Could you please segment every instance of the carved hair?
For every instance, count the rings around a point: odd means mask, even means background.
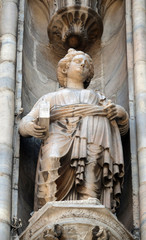
[[[77,55],[84,55],[88,58],[90,66],[89,69],[88,75],[85,81],[84,82],[84,88],[87,88],[89,86],[90,82],[93,77],[94,73],[93,63],[91,57],[87,54],[81,51],[77,51],[71,48],[70,48],[64,58],[61,59],[58,64],[57,73],[57,78],[59,82],[62,87],[66,87],[67,83],[67,69],[68,69],[71,62],[74,56],[75,57]]]

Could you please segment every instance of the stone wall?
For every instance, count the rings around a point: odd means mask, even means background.
[[[128,85],[127,78],[126,55],[126,43],[125,36],[126,38],[125,19],[125,5],[124,1],[115,1],[107,10],[105,15],[103,19],[104,29],[99,49],[97,49],[97,43],[95,43],[89,51],[89,53],[93,58],[95,69],[95,74],[92,82],[90,87],[94,87],[98,88],[106,94],[106,96],[110,98],[115,102],[123,106],[128,110]]]
[[[23,98],[24,115],[28,112],[37,100],[43,95],[49,92],[55,91],[57,89],[58,85],[56,78],[56,68],[59,57],[54,54],[49,44],[47,33],[47,29],[49,18],[49,14],[45,5],[41,1],[37,0],[35,1],[26,1],[25,10],[25,20],[24,39],[23,62],[23,93],[22,100]]]

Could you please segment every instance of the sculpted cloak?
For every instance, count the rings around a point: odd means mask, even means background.
[[[35,189],[35,211],[49,201],[72,200],[86,199],[90,197],[98,198],[106,207],[115,210],[119,203],[124,173],[124,167],[123,154],[120,133],[123,135],[128,131],[128,116],[124,121],[120,120],[117,123],[115,120],[110,121],[104,116],[103,109],[108,102],[106,98],[101,93],[88,89],[75,89],[63,88],[54,93],[50,93],[42,97],[35,105],[29,114],[23,118],[20,127],[20,133],[25,136],[25,127],[30,120],[32,121],[38,117],[39,106],[42,101],[50,102],[51,118],[50,120],[49,135],[46,140],[42,143],[39,156],[36,176]]]

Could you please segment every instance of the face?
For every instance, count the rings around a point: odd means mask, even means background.
[[[68,69],[67,73],[67,77],[70,78],[74,78],[79,81],[84,81],[86,80],[89,73],[89,71],[90,65],[89,60],[86,56],[81,54],[82,55],[78,55],[74,56],[74,57],[71,62]]]

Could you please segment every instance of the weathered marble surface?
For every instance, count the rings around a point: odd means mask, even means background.
[[[59,0],[54,5],[52,10],[50,3],[49,11],[52,13],[55,7],[55,12],[51,17],[48,26],[48,32],[49,40],[58,53],[63,52],[65,53],[68,48],[73,48],[82,50],[89,49],[90,47],[97,39],[100,40],[102,35],[103,29],[103,25],[101,17],[99,14],[101,7],[99,3],[95,0],[83,1],[73,1],[69,0],[64,2]]]
[[[32,217],[29,221],[29,225],[25,231],[21,235],[19,239],[22,240],[41,240],[45,239],[52,240],[94,240],[92,239],[101,240],[133,240],[133,237],[117,219],[117,218],[95,199],[91,199],[78,201],[52,202],[48,203],[39,211],[34,213]]]
[[[14,94],[15,86],[15,80],[16,58],[16,42],[17,28],[18,0],[11,0],[9,1],[0,1],[0,47],[0,112],[1,110],[0,119],[0,124],[1,128],[0,133],[0,237],[6,240],[10,238],[11,211],[11,185],[12,187],[11,179],[12,175],[13,149],[13,137],[14,115],[14,104],[15,92]]]
[[[26,1],[25,12],[25,24],[23,60],[23,95],[22,93],[24,111],[24,115],[29,112],[31,108],[37,100],[39,98],[46,93],[54,91],[59,88],[56,79],[56,68],[58,60],[63,57],[52,49],[48,43],[47,28],[49,20],[51,16],[51,12],[47,13],[48,4],[52,4],[51,1],[44,0],[44,4],[40,0],[33,1]],[[124,1],[102,1],[105,6],[104,11],[102,14],[104,26],[104,31],[101,43],[97,42],[90,48],[89,53],[93,58],[95,69],[95,75],[90,87],[93,89],[101,90],[102,92],[106,91],[106,95],[116,102],[123,105],[128,111],[128,98],[127,75],[126,63],[125,26]],[[29,213],[32,209],[31,201],[33,201],[33,195],[32,193],[34,185],[33,180],[35,164],[37,160],[32,147],[38,148],[38,145],[34,139],[23,139],[23,142],[26,147],[22,146],[21,165],[20,188],[23,189],[20,194],[20,201],[25,207],[22,212],[21,206],[19,212],[20,216],[22,215],[26,224],[29,217]],[[127,217],[122,216],[122,220],[131,230],[130,223],[132,218],[131,213],[131,197],[129,189],[126,189],[128,197],[124,203],[123,209],[129,209],[130,214],[128,214],[129,221],[127,225]],[[28,195],[27,199],[24,193],[29,184]],[[131,182],[130,172],[128,172],[129,179],[126,180]],[[126,169],[130,169],[130,165],[128,162]],[[30,154],[28,148],[31,143]],[[31,163],[28,160],[31,154]],[[31,173],[31,178],[29,178],[29,173]],[[23,184],[23,179],[25,179],[25,184]],[[124,157],[128,157],[126,153]],[[125,144],[125,149],[128,147]],[[125,182],[125,187],[128,186]],[[125,150],[129,152],[129,149]]]
[[[32,136],[43,140],[38,159],[38,165],[36,175],[35,206],[35,210],[40,208],[49,201],[70,200],[77,200],[86,199],[89,197],[96,197],[108,208],[115,212],[119,205],[124,173],[124,165],[122,147],[120,135],[125,135],[128,130],[128,114],[122,107],[113,103],[102,94],[91,90],[86,90],[94,74],[94,69],[92,60],[90,56],[81,51],[77,51],[70,48],[64,58],[59,61],[57,71],[58,81],[63,88],[58,91],[44,96],[36,103],[31,111],[21,120],[19,130],[21,135],[25,137]],[[40,125],[40,118],[42,114],[42,109],[46,123],[50,126]]]
[[[124,3],[133,4],[133,11],[129,15],[130,19],[134,20],[133,29],[135,37],[135,47],[133,51],[133,45],[131,37],[134,34],[130,31],[127,35],[127,39],[131,44],[132,50],[135,55],[138,60],[135,64],[135,71],[136,87],[140,89],[135,93],[140,96],[145,94],[138,93],[138,91],[142,91],[144,86],[141,80],[141,84],[139,84],[139,80],[145,79],[145,58],[142,57],[145,55],[145,1],[132,1],[128,0],[124,1],[108,0],[101,1],[105,6],[102,16],[104,20],[104,27],[106,24],[107,27],[104,32],[105,33],[101,43],[96,43],[91,50],[96,66],[96,74],[92,86],[94,88],[105,90],[108,96],[110,95],[109,90],[110,83],[112,83],[112,99],[119,102],[128,109],[128,89],[126,79],[127,75],[126,64],[126,58],[121,55],[120,58],[120,53],[126,53],[124,37],[125,35],[125,26],[124,21],[125,17],[124,10]],[[28,59],[24,60],[25,68],[23,74],[25,80],[27,77],[32,76],[31,81],[25,81],[23,95],[24,109],[27,113],[36,100],[49,89],[49,92],[54,91],[59,86],[56,84],[55,67],[57,61],[52,52],[48,54],[49,51],[53,51],[48,46],[47,32],[45,30],[48,23],[48,14],[44,5],[42,12],[40,6],[42,1],[37,0],[35,1],[25,1],[30,3],[26,7],[25,20],[29,19],[25,33],[25,38],[28,30],[28,35],[31,35],[26,45]],[[143,212],[145,208],[145,171],[143,167],[145,156],[145,140],[143,140],[142,147],[139,148],[140,169],[142,170],[141,179],[141,191],[140,195],[142,195],[141,201],[141,221],[144,222],[144,218]],[[22,164],[23,170],[25,164],[25,170],[21,176],[23,182],[24,174],[26,179],[25,184],[24,182],[25,187],[21,187],[21,192],[26,192],[27,186],[31,186],[28,195],[33,192],[33,174],[31,174],[31,185],[28,178],[28,172],[33,172],[34,167],[34,163],[27,161],[27,155],[24,149]],[[23,212],[26,223],[27,221],[25,211],[27,209],[32,209],[31,203],[33,194],[26,199],[24,195],[20,194],[20,206],[23,202]],[[137,112],[139,139],[139,144],[141,139],[141,134],[143,134],[143,122],[145,122],[145,115]],[[6,86],[14,91],[14,85],[13,78],[9,78],[1,80],[2,87]],[[10,44],[9,50],[2,53],[4,59],[10,50],[11,55],[11,61],[14,56],[14,45]],[[43,78],[42,86],[38,92],[34,85]],[[12,2],[16,3],[18,0],[10,1],[0,0],[0,7],[2,7],[2,4]],[[5,29],[12,26],[16,26],[15,21],[9,21]],[[31,54],[34,56],[34,62],[29,65],[28,60]],[[135,126],[135,115],[131,111],[131,120],[134,124],[132,130]],[[144,107],[139,108],[139,105],[141,98],[137,102],[137,110],[141,110],[146,109],[144,105],[140,105]],[[136,197],[138,189],[136,188],[133,195],[135,203],[138,205]],[[132,157],[136,162],[136,154],[135,149],[132,150]],[[47,72],[52,75],[50,79],[45,78],[45,72]],[[113,56],[112,62],[106,55],[106,49],[109,50],[108,56]],[[130,209],[131,200],[129,199],[125,209]],[[135,208],[136,216],[135,221],[138,222],[138,208]],[[11,152],[9,155],[9,149],[7,149],[3,156],[7,155],[11,156]],[[113,76],[111,72],[118,73],[118,79]],[[32,39],[35,43],[32,48],[29,45]],[[132,65],[129,73],[132,77],[133,65]],[[133,165],[134,174],[137,175],[137,170]],[[105,78],[108,79],[107,85],[105,87]],[[0,17],[4,9],[0,8]],[[121,51],[112,51],[113,47]],[[44,0],[46,6],[50,1]],[[9,16],[9,20],[11,19],[10,15],[5,12],[5,15]],[[108,67],[110,64],[111,71],[108,72]],[[130,102],[130,105],[135,105],[135,102]],[[134,134],[131,140],[136,139]],[[25,141],[26,146],[30,139]],[[45,61],[43,61],[43,56],[45,56]],[[51,66],[50,61],[54,62]],[[113,44],[116,40],[116,46]],[[104,54],[103,53],[102,49],[105,49]],[[124,64],[118,64],[118,61]],[[15,13],[13,17],[17,17]],[[123,26],[119,24],[123,22]],[[128,56],[129,54],[129,46],[128,48]],[[9,92],[5,92],[7,96]],[[133,184],[137,187],[137,183]],[[13,7],[11,5],[10,11]],[[131,91],[131,84],[129,88]],[[138,177],[136,176],[133,181]],[[42,66],[45,66],[43,70]],[[145,236],[145,231],[143,235]],[[11,163],[9,165],[10,168]]]
[[[61,54],[49,45],[49,39],[46,31],[53,12],[48,12],[48,8],[52,10],[53,1],[44,1],[45,3],[36,0],[35,2],[31,0],[30,1],[26,1],[24,43],[23,68],[24,79],[23,84],[23,92],[24,114],[28,113],[38,98],[39,98],[46,93],[54,91],[59,88],[56,79],[56,69],[57,63],[65,54]],[[124,1],[119,1],[115,0],[113,1],[104,1],[103,3],[106,7],[104,8],[103,21],[104,28],[102,37],[100,42],[96,41],[87,52],[92,56],[95,68],[95,74],[90,88],[102,91],[115,102],[119,103],[128,110],[128,97],[127,76],[126,61],[125,20]],[[51,8],[46,4],[51,4]],[[112,61],[110,60],[112,55]]]
[[[129,102],[129,119],[130,137],[130,141],[131,161],[132,183],[132,193],[133,223],[133,233],[136,237],[140,236],[139,230],[140,226],[139,209],[139,181],[138,170],[137,151],[137,147],[136,126],[135,107],[134,78],[134,70],[133,72],[134,65],[134,61],[133,40],[133,28],[132,30],[133,25],[132,18],[131,19],[133,7],[132,2],[133,1],[126,1],[125,7],[126,13],[126,30],[127,50],[127,61],[128,81]]]
[[[141,233],[141,239],[144,240],[146,236],[146,180],[146,165],[145,161],[146,157],[146,0],[139,0],[141,1],[134,0],[133,3],[133,34],[134,56],[134,70],[135,92],[136,114],[137,141],[137,149],[139,169],[139,189],[140,209],[140,213]]]

